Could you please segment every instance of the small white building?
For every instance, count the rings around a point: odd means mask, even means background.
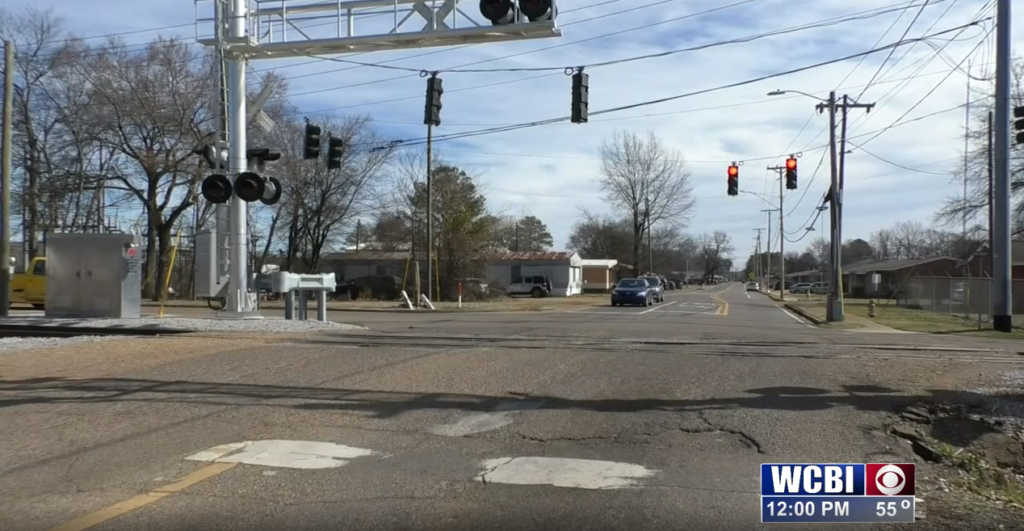
[[[583,277],[583,291],[590,293],[607,293],[617,281],[615,270],[618,261],[613,259],[584,259],[581,261]]]
[[[499,282],[505,285],[511,284],[515,279],[527,276],[546,276],[552,284],[551,296],[563,297],[581,294],[583,290],[582,260],[578,253],[549,251],[551,252],[508,252],[502,253],[487,261],[485,269],[485,277],[488,282]]]

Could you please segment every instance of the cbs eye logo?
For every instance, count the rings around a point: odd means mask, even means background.
[[[867,477],[866,494],[870,496],[890,496],[913,495],[915,490],[915,470],[913,464],[867,464]]]

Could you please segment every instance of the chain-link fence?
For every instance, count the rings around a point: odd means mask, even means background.
[[[984,321],[990,321],[993,302],[992,292],[994,283],[988,278],[910,276],[895,291],[892,299],[898,306],[957,316]],[[1012,284],[1013,312],[1018,316],[1024,312],[1024,280],[1016,280]],[[1017,317],[1014,324],[1020,323],[1021,319]]]

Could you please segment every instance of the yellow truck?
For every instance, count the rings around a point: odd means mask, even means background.
[[[10,285],[10,304],[30,304],[37,309],[45,308],[46,292],[46,257],[38,257],[31,260],[25,273],[16,274],[12,277]]]

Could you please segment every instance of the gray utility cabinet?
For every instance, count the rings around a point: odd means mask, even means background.
[[[142,258],[137,236],[130,234],[52,234],[47,238],[47,264],[46,315],[57,317],[132,318],[139,318],[141,314],[141,298]]]

